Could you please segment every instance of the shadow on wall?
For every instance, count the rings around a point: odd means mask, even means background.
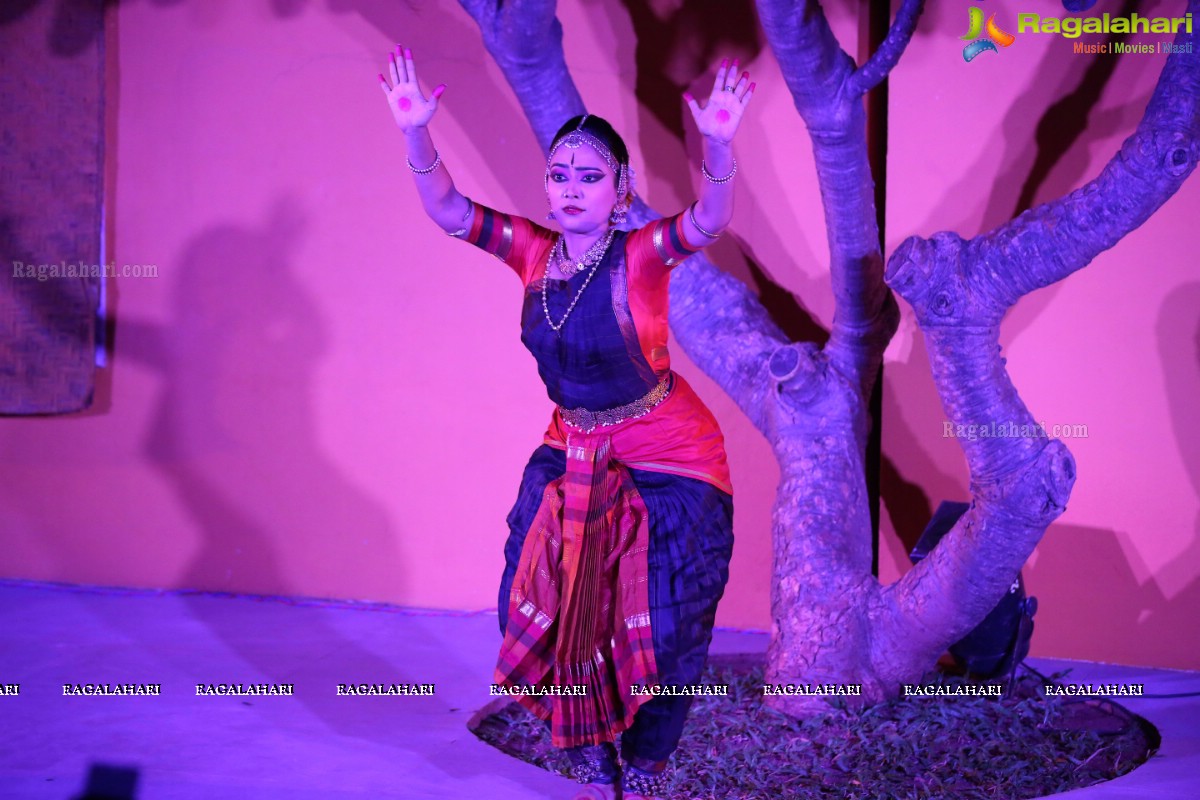
[[[262,228],[231,224],[209,229],[190,240],[180,260],[170,326],[119,322],[115,353],[140,360],[161,373],[165,389],[145,443],[147,456],[177,493],[202,537],[194,557],[174,584],[205,590],[229,591],[252,584],[255,593],[294,595],[291,575],[304,575],[305,586],[327,585],[318,595],[372,600],[397,593],[405,571],[396,547],[396,536],[383,509],[344,478],[320,450],[312,404],[313,372],[328,338],[317,308],[291,273],[291,256],[306,227],[301,211],[281,199]],[[302,639],[283,641],[258,632],[205,597],[186,597],[194,614],[240,660],[273,683],[297,683],[294,666],[315,658],[314,667],[327,672],[334,661],[347,681],[419,683],[439,680],[429,655],[444,650],[433,635],[402,643],[413,659],[392,663],[348,638],[321,615],[311,614]],[[412,722],[398,703],[381,713],[375,704],[356,704],[351,708],[331,690],[296,695],[331,731],[402,750],[404,727]],[[427,759],[452,777],[463,778],[466,766],[453,751]],[[439,698],[429,711],[443,715],[452,710]],[[464,671],[466,666],[443,661],[441,669]],[[312,642],[320,643],[321,653],[311,651]]]
[[[298,209],[280,200],[262,229],[231,224],[215,227],[192,238],[179,260],[170,323],[157,325],[125,319],[117,320],[115,355],[138,361],[160,374],[164,387],[144,446],[148,459],[174,488],[203,537],[190,564],[174,584],[204,590],[291,594],[295,588],[289,576],[305,574],[309,585],[322,586],[317,595],[380,599],[392,593],[402,568],[385,510],[348,482],[327,459],[316,440],[316,416],[313,409],[314,370],[325,345],[326,332],[316,304],[309,299],[291,273],[291,254],[304,230]]]
[[[385,511],[345,479],[319,449],[312,406],[313,372],[326,343],[326,331],[314,304],[291,273],[291,256],[306,227],[300,210],[281,199],[262,228],[233,224],[214,227],[192,238],[179,260],[170,321],[166,326],[118,319],[115,357],[133,359],[160,374],[164,386],[145,444],[146,456],[176,493],[200,537],[190,565],[171,583],[199,590],[294,595],[292,576],[305,575],[306,586],[324,585],[321,595],[375,600],[395,590],[404,573]],[[297,683],[296,664],[338,673],[345,681],[422,683],[437,677],[414,674],[408,662],[392,663],[353,642],[318,612],[309,613],[303,637],[291,639],[277,631],[260,631],[248,616],[200,594],[183,595],[193,614],[239,661],[272,683]],[[381,713],[364,705],[351,708],[331,690],[297,692],[296,696],[331,730],[368,741],[400,745],[400,738],[381,738],[381,730],[397,730],[402,724],[400,709]],[[405,650],[437,650],[436,640],[404,642]],[[109,620],[136,640],[140,629]],[[449,710],[438,700],[437,712]]]
[[[1193,530],[1194,537],[1189,552],[1195,550],[1200,542],[1200,415],[1196,415],[1196,398],[1200,396],[1200,281],[1180,285],[1167,296],[1160,309],[1156,327],[1166,398],[1176,445],[1197,501],[1197,515]],[[1200,559],[1187,559],[1180,556],[1164,571],[1171,573],[1191,574]]]
[[[1195,623],[1193,610],[1200,606],[1200,579],[1188,579],[1200,561],[1200,417],[1196,413],[1196,398],[1200,396],[1200,281],[1181,285],[1169,294],[1161,307],[1156,327],[1166,397],[1176,444],[1194,493],[1197,511],[1188,545],[1156,575],[1156,583],[1164,587],[1159,593],[1168,595],[1169,603],[1163,612],[1144,615],[1139,621],[1139,630],[1147,641],[1174,642],[1191,638]],[[1200,669],[1200,663],[1193,647],[1190,660],[1184,663],[1178,655],[1170,662],[1189,669]],[[1143,498],[1144,502],[1158,502],[1159,498]],[[1173,588],[1182,584],[1184,588],[1177,591]]]
[[[1167,595],[1154,577],[1140,581],[1131,568],[1128,553],[1133,545],[1122,543],[1122,536],[1111,530],[1053,524],[1038,547],[1036,561],[1024,569],[1028,593],[1039,598],[1033,640],[1034,656],[1077,658],[1084,653],[1088,659],[1164,667],[1197,669],[1195,655],[1181,642],[1192,638],[1195,626],[1194,611],[1200,601],[1200,579],[1194,579],[1180,591]],[[1193,538],[1190,546],[1180,557],[1194,564],[1200,555],[1200,540]]]

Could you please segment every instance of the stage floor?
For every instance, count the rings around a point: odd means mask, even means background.
[[[0,686],[19,684],[19,694],[0,692],[5,744],[0,750],[0,797],[65,800],[82,796],[90,770],[117,784],[135,771],[137,800],[380,800],[384,798],[522,800],[571,798],[574,783],[506,756],[477,740],[465,727],[473,713],[493,699],[487,693],[500,637],[495,612],[459,613],[199,594],[113,590],[0,580]],[[1119,780],[1054,797],[1072,800],[1195,800],[1200,790],[1200,697],[1170,699],[1120,698],[1121,704],[1151,720],[1163,735],[1162,749],[1151,761]],[[1200,692],[1200,673],[1032,659],[1042,673],[1073,666],[1072,683],[1144,683],[1148,694]],[[338,696],[338,684],[434,685],[432,696]],[[713,652],[762,652],[766,634],[721,630],[714,637]],[[65,695],[66,684],[85,693],[84,684],[160,685],[161,694],[124,696]],[[293,686],[294,695],[198,695],[197,684],[219,691],[218,684]]]

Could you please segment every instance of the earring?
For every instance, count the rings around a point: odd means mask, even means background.
[[[554,214],[552,210],[547,213],[546,217],[547,221],[553,221],[556,219]]]
[[[628,205],[617,204],[610,215],[610,222],[617,225],[622,224],[626,221],[626,217],[628,212]]]

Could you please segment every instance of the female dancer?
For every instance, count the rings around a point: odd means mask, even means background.
[[[701,196],[683,212],[629,232],[620,229],[634,194],[628,151],[620,136],[601,118],[587,114],[567,120],[553,141],[544,176],[550,215],[562,229],[558,234],[528,219],[495,211],[458,193],[427,128],[446,86],[440,84],[427,98],[420,90],[411,51],[398,46],[381,86],[407,145],[407,162],[425,211],[442,229],[495,255],[513,269],[524,286],[521,340],[532,353],[555,409],[542,445],[531,455],[511,514],[498,603],[502,641],[495,682],[514,691],[519,702],[550,725],[552,743],[566,749],[577,780],[590,785],[579,797],[644,799],[668,794],[669,757],[678,745],[692,696],[664,692],[696,684],[705,665],[717,603],[723,594],[732,550],[732,497],[722,435],[713,416],[685,381],[671,371],[666,347],[669,269],[720,236],[732,217],[735,164],[730,145],[754,90],[747,73],[723,60],[706,105],[684,95],[704,141]],[[621,735],[622,764],[617,765],[616,735]]]

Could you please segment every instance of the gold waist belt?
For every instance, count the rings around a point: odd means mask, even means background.
[[[646,415],[669,396],[673,383],[672,377],[669,373],[652,390],[642,397],[627,404],[615,408],[599,411],[591,411],[583,408],[569,409],[559,406],[558,410],[562,419],[569,425],[587,434],[596,428],[615,425],[627,420]]]

